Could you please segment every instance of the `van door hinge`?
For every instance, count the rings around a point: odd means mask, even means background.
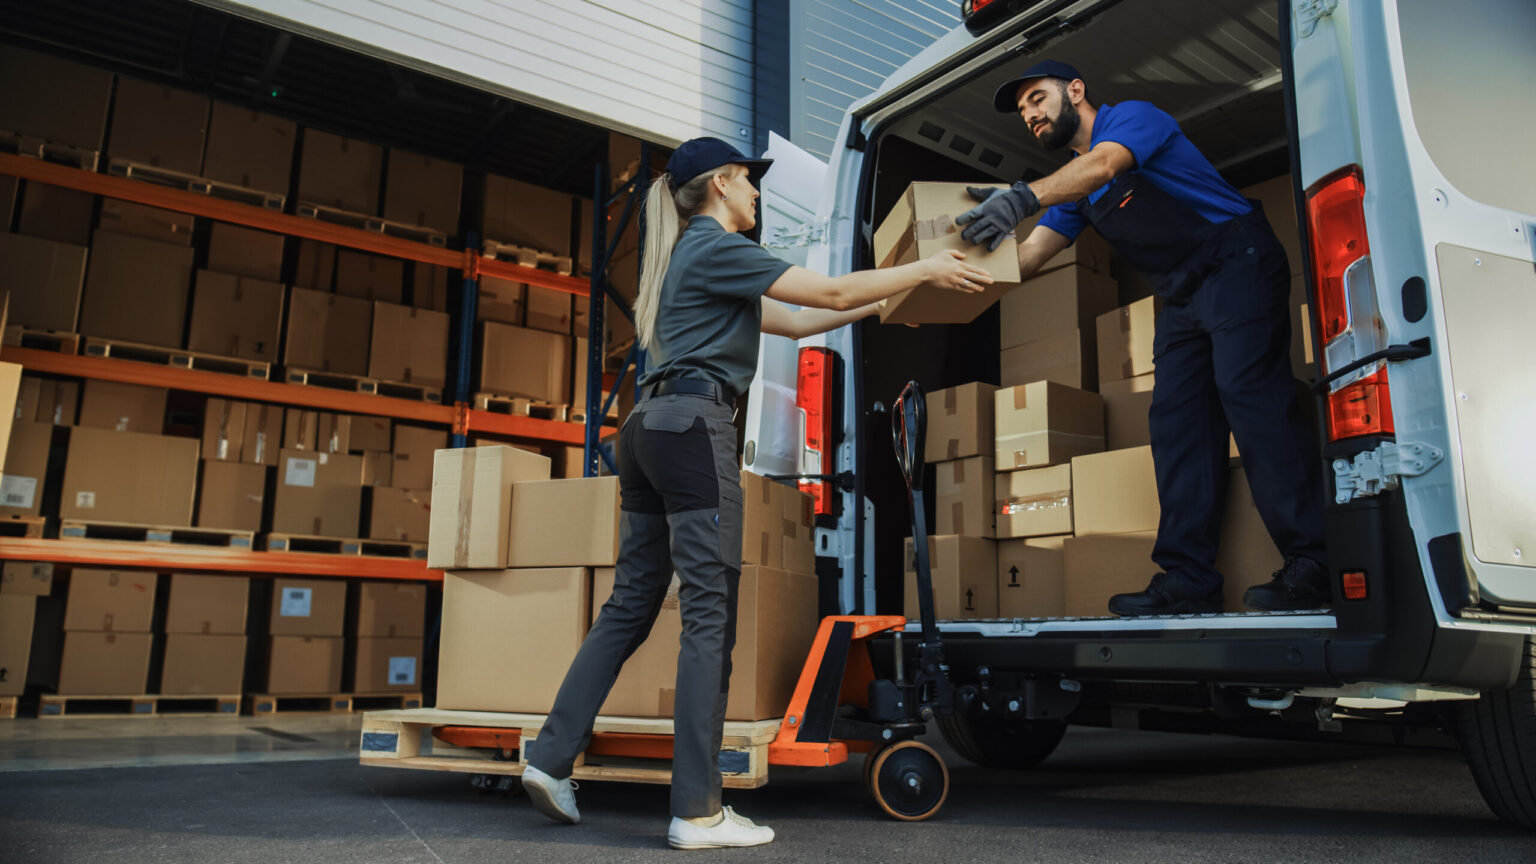
[[[1360,497],[1373,496],[1399,487],[1401,478],[1419,476],[1427,472],[1443,460],[1444,454],[1440,449],[1426,444],[1385,442],[1375,450],[1359,453],[1351,460],[1342,458],[1332,461],[1336,483],[1336,503],[1344,504]]]
[[[775,226],[770,237],[763,239],[761,245],[767,248],[783,249],[814,246],[826,242],[829,220],[823,220],[818,223],[800,224],[790,228]]]
[[[1302,0],[1296,7],[1296,13],[1297,30],[1299,38],[1305,38],[1313,34],[1321,20],[1331,15],[1337,5],[1337,0]]]

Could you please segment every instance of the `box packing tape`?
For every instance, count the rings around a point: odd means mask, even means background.
[[[229,440],[228,427],[233,404],[230,400],[220,400],[220,406],[217,449],[217,460],[224,461],[229,459]]]
[[[965,508],[963,502],[953,502],[952,507],[951,519],[954,533],[962,535],[966,535],[964,513]]]
[[[944,396],[943,405],[946,416],[954,416],[958,411],[958,388],[951,388],[943,392]]]
[[[997,499],[997,511],[999,516],[1011,516],[1042,512],[1051,512],[1071,507],[1071,492],[1064,490],[1028,496]]]
[[[473,503],[473,489],[477,456],[477,448],[466,448],[461,451],[463,455],[459,481],[459,499],[457,505],[457,523],[458,529],[453,556],[454,567],[468,567],[472,521],[474,512]]]
[[[798,524],[795,520],[783,519],[781,530],[783,536],[790,538],[798,538]]]
[[[946,463],[951,466],[952,478],[952,482],[956,485],[963,485],[965,482],[965,462],[962,460],[949,463]]]
[[[264,403],[259,405],[258,414],[258,428],[255,438],[255,450],[252,461],[259,464],[265,464],[266,438],[265,432],[268,422],[268,406]]]

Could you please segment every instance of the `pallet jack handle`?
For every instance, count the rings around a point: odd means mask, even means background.
[[[940,642],[934,606],[923,487],[926,417],[925,399],[920,386],[914,381],[909,381],[894,402],[892,414],[892,436],[898,462],[907,487],[912,526],[914,565],[921,629],[921,647],[938,646]]]

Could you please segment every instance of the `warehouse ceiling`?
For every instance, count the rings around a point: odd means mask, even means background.
[[[593,193],[593,165],[606,160],[608,132],[598,127],[306,37],[182,0],[0,0],[0,49],[13,44],[105,67],[117,72],[201,92],[218,99],[289,117],[309,126],[457,161],[466,165],[586,197]]]

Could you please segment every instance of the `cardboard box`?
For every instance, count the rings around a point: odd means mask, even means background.
[[[0,362],[0,466],[3,466],[8,449],[12,430],[20,410],[23,370],[21,364]],[[0,289],[0,332],[3,332],[5,293]]]
[[[990,456],[977,456],[971,458],[936,464],[935,504],[936,533],[992,538],[997,536],[994,459]]]
[[[1162,304],[1160,298],[1149,297],[1100,316],[1097,320],[1097,354],[1099,379],[1100,383],[1148,374],[1154,371],[1153,349],[1157,316]]]
[[[1100,387],[1100,393],[1104,400],[1106,419],[1106,444],[1108,450],[1120,450],[1150,444],[1149,415],[1153,395],[1154,375],[1148,374],[1131,378],[1105,382]]]
[[[47,596],[51,594],[55,565],[50,562],[6,561],[0,568],[0,595],[16,595]]]
[[[1044,262],[1035,272],[1035,279],[1059,269],[1075,265],[1105,275],[1109,275],[1115,258],[1112,247],[1090,226],[1085,226],[1074,242],[1061,252]],[[1015,231],[1018,242],[1023,242],[1035,228],[1044,214],[1042,213],[1021,222]]]
[[[85,277],[88,250],[84,247],[19,235],[0,232],[0,271],[10,292],[8,322],[36,329],[75,332]]]
[[[1075,532],[1078,536],[1156,531],[1159,525],[1160,509],[1151,446],[1075,457],[1071,463],[1074,501]]]
[[[1101,396],[1052,382],[1042,381],[997,390],[995,394],[996,449],[996,467],[1000,472],[1062,464],[1077,455],[1101,451],[1104,445],[1104,424],[1103,405]]]
[[[307,126],[303,131],[297,194],[298,202],[318,205],[369,216],[377,215],[383,156],[382,148],[378,145],[334,135]]]
[[[197,521],[198,527],[248,531],[261,531],[267,472],[267,465],[230,461],[203,460]]]
[[[933,392],[927,396],[927,425],[925,441],[925,461],[942,462],[982,455],[991,456],[994,452],[995,385],[977,382]]]
[[[150,659],[154,635],[148,632],[137,633],[76,631],[65,632],[58,690],[59,695],[133,696],[146,694]]]
[[[548,714],[558,689],[587,632],[591,605],[591,573],[583,567],[521,570],[457,571],[445,573],[443,587],[443,624],[438,666],[437,708]],[[537,658],[537,662],[485,662],[488,657]]]
[[[349,249],[340,249],[336,256],[335,291],[339,294],[369,300],[397,304],[402,303],[404,282],[404,261],[397,258],[373,255]]]
[[[24,49],[11,44],[0,55],[0,129],[92,150],[101,150],[114,77],[110,71],[54,56]]]
[[[424,636],[424,627],[427,587],[420,583],[398,583],[390,581],[360,581],[357,597],[356,636],[368,637],[420,638]]]
[[[355,643],[355,659],[352,691],[360,694],[419,691],[422,687],[420,672],[422,666],[423,640],[418,638],[359,637]]]
[[[256,361],[277,363],[285,289],[281,283],[205,270],[198,270],[188,342],[188,350]]]
[[[815,508],[813,496],[793,486],[785,486],[782,495],[783,506],[782,539],[783,546],[782,569],[791,573],[809,575],[815,574]]]
[[[272,532],[347,538],[358,538],[361,514],[362,480],[362,458],[353,455],[320,453],[284,448],[281,453],[272,525]]]
[[[193,266],[194,250],[189,246],[160,242],[98,230],[94,236],[79,327],[83,334],[174,348],[181,348]]]
[[[165,389],[98,379],[85,380],[79,424],[83,427],[139,432],[158,435],[163,430],[168,393]]]
[[[963,183],[916,182],[911,184],[889,211],[873,235],[873,251],[877,267],[885,268],[902,265],[931,256],[949,248],[967,253],[966,263],[987,271],[996,281],[984,291],[973,294],[924,286],[890,297],[880,314],[884,323],[968,323],[1019,283],[1017,245],[1012,238],[1006,239],[993,252],[964,242],[953,219],[976,206]]]
[[[392,478],[392,469],[394,454],[389,452],[367,451],[361,454],[363,459],[363,485],[369,487],[390,487]]]
[[[80,395],[80,382],[71,380],[25,376],[21,379],[21,389],[17,400],[16,421],[67,426],[75,425]]]
[[[441,449],[435,453],[432,483],[432,501],[427,566],[438,569],[505,569],[507,563],[513,484],[520,481],[549,479],[551,467],[548,457],[505,446]]]
[[[449,268],[438,265],[430,265],[420,262],[415,262],[412,280],[412,291],[411,306],[441,312],[448,312],[449,276]]]
[[[526,295],[525,320],[527,328],[568,335],[572,333],[573,296],[565,292],[528,285]]]
[[[432,488],[435,452],[449,446],[447,431],[399,424],[395,427],[391,479],[391,486],[396,488],[424,490]]]
[[[1244,592],[1250,587],[1268,582],[1274,573],[1284,565],[1284,560],[1263,522],[1255,503],[1244,471],[1240,468],[1229,469],[1229,480],[1222,518],[1221,536],[1215,566],[1224,579],[1225,612],[1250,612],[1243,603]]]
[[[285,415],[282,441],[284,448],[326,453],[344,454],[350,451],[351,431],[354,415],[292,409],[288,409]]]
[[[999,357],[1002,387],[1011,387],[1038,381],[1050,381],[1070,387],[1086,390],[1095,390],[1097,382],[1096,363],[1092,337],[1087,332],[1074,329],[1049,337],[1002,350]]]
[[[345,642],[342,636],[284,636],[272,636],[268,641],[268,659],[265,692],[276,695],[318,695],[335,694],[341,692]]]
[[[681,637],[680,580],[674,572],[658,613],[646,639],[626,661],[599,712],[603,716],[643,717],[663,718],[673,716],[674,708],[679,642]],[[611,598],[615,582],[615,568],[594,569],[593,577],[591,621],[595,625],[603,607]],[[738,637],[745,593],[738,588]],[[732,686],[737,678],[733,663]],[[757,569],[755,565],[748,565],[742,569]],[[732,661],[739,655],[733,650]]]
[[[442,313],[377,301],[374,306],[369,369],[369,376],[387,381],[407,383],[440,388],[446,384],[449,326],[449,315]]]
[[[741,470],[740,476],[743,498],[741,558],[744,564],[757,564],[781,570],[784,565],[784,497],[788,490],[787,486],[747,470]]]
[[[277,578],[272,581],[272,599],[267,632],[273,636],[341,636],[344,632],[347,607],[347,580]]]
[[[428,542],[430,535],[430,508],[431,494],[429,490],[411,490],[376,486],[373,491],[368,535],[371,539],[416,542]]]
[[[60,512],[63,519],[96,522],[114,522],[171,527],[191,527],[197,482],[199,442],[195,439],[80,427],[72,431],[64,477]]]
[[[495,174],[486,174],[482,226],[484,239],[527,247],[561,256],[570,255],[572,217],[574,201],[572,195],[539,187]]]
[[[295,287],[301,287],[322,292],[329,292],[334,282],[337,259],[339,250],[335,245],[305,238],[300,238],[294,282]]]
[[[996,542],[990,539],[952,535],[928,537],[929,559],[936,618],[941,619],[997,618],[998,600],[997,560]],[[908,618],[916,620],[919,616],[917,589],[917,569],[913,539],[908,537],[904,546],[904,610]]]
[[[1063,545],[1066,537],[1058,536],[1008,540],[997,542],[998,614],[1000,618],[1040,618],[1061,617],[1064,613],[1064,572]]]
[[[1060,268],[1028,280],[1003,296],[1000,302],[1000,348],[1005,349],[1054,336],[1062,332],[1077,329],[1089,334],[1093,332],[1097,317],[1117,307],[1117,286],[1107,273],[1098,273],[1085,267],[1075,265]]]
[[[21,696],[26,686],[37,604],[36,596],[16,595],[0,593],[0,696]]]
[[[1066,538],[1063,547],[1063,560],[1065,585],[1064,614],[1069,617],[1107,618],[1112,616],[1108,611],[1108,599],[1115,594],[1139,592],[1146,589],[1152,576],[1159,570],[1150,558],[1156,539],[1156,531],[1129,534],[1097,535]]]
[[[290,185],[293,156],[297,135],[297,124],[290,120],[214,100],[212,106],[202,176],[220,182],[258,191],[287,195]]]
[[[202,168],[211,100],[205,95],[172,88],[125,76],[118,77],[108,150],[112,158],[130,161],[189,175],[196,176]]]
[[[207,267],[217,272],[272,282],[281,281],[286,239],[285,235],[250,229],[227,223],[215,222],[211,229],[208,248]]]
[[[391,434],[393,426],[391,418],[367,415],[352,415],[350,429],[349,451],[386,452],[391,451]]]
[[[211,398],[207,402],[202,441],[202,454],[205,459],[246,462],[254,464],[277,465],[285,418],[285,410],[279,406]]]
[[[284,361],[287,365],[308,370],[356,375],[367,375],[372,318],[372,303],[365,300],[294,287],[290,294]]]
[[[383,215],[386,219],[434,229],[448,235],[458,234],[463,175],[462,165],[392,147],[389,152],[387,175],[384,193]]]
[[[157,573],[142,571],[75,568],[70,575],[64,630],[137,633],[151,632],[155,605]]]
[[[22,197],[17,231],[21,234],[60,243],[85,247],[91,242],[96,201],[94,194],[74,189],[28,180]]]
[[[220,575],[211,576],[178,573],[171,574],[164,632],[172,634],[240,635],[245,633],[249,602],[250,578],[242,576]]]
[[[483,275],[479,282],[476,312],[477,321],[492,321],[521,328],[525,320],[526,284]]]
[[[18,421],[12,425],[0,478],[0,516],[41,516],[41,506],[54,428],[51,424]]]
[[[1074,527],[1073,516],[1074,509],[1071,466],[1064,464],[1042,468],[1000,473],[997,477],[996,489],[997,537],[1002,538],[1023,538],[1072,533]]]
[[[617,561],[620,517],[618,477],[536,480],[515,483],[512,488],[512,505],[508,563],[512,568],[586,566],[611,566]]]
[[[168,695],[239,695],[243,690],[247,637],[243,635],[210,635],[174,633],[167,636],[159,692]]]
[[[480,377],[482,390],[512,396],[519,396],[539,401],[561,404],[568,398],[572,337],[486,321],[482,325]]]
[[[158,208],[132,202],[106,197],[102,201],[98,227],[117,234],[128,235],[158,242],[171,243],[185,246],[191,245],[193,232],[195,228],[195,217],[183,212]]]
[[[556,448],[551,456],[554,476],[566,478],[579,478],[584,476],[584,447],[566,446]]]

